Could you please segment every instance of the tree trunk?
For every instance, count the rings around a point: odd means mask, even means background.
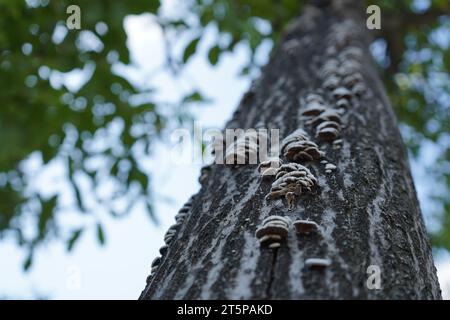
[[[255,165],[232,166],[215,164],[203,180],[201,190],[193,197],[191,210],[178,229],[154,275],[149,278],[140,299],[440,299],[441,295],[431,252],[404,149],[395,116],[368,50],[370,35],[364,20],[365,9],[342,1],[306,7],[302,15],[289,27],[270,62],[262,71],[262,75],[245,96],[227,128],[254,128],[257,123],[264,123],[265,127],[279,129],[282,138],[302,126],[325,153],[326,159],[337,167],[333,173],[325,172],[324,165],[317,161],[306,164],[318,181],[317,189],[300,195],[292,211],[287,208],[285,199],[266,200],[272,183],[262,180]],[[329,105],[337,103],[330,91],[323,88],[324,80],[320,73],[325,63],[350,47],[364,51],[359,69],[366,90],[353,95],[348,108],[342,114],[341,144],[322,142],[316,138],[314,128],[308,125],[301,113],[304,109],[304,97],[310,92],[321,92]],[[254,234],[263,219],[271,215],[313,220],[318,224],[320,232],[302,236],[290,231],[285,242],[277,250],[261,246]],[[367,284],[371,264],[380,267],[380,289],[371,288]],[[332,264],[322,269],[306,267],[305,260],[309,258],[327,258]]]

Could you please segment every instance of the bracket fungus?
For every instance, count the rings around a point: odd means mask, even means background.
[[[362,75],[359,73],[357,72],[350,75],[346,76],[342,79],[342,83],[345,87],[350,88],[351,88],[355,85],[362,82],[363,80]]]
[[[319,139],[327,141],[331,141],[337,138],[339,134],[341,127],[340,128],[341,121],[341,117],[338,111],[329,108],[317,115],[318,116],[313,117],[306,123],[313,125],[316,129],[316,135]]]
[[[161,262],[161,257],[157,257],[152,261],[151,266],[151,268],[158,267]]]
[[[263,220],[262,226],[257,229],[255,235],[256,237],[262,245],[266,245],[270,248],[273,249],[277,248],[281,246],[281,242],[285,240],[287,236],[291,222],[289,218],[285,217],[278,216],[272,215]]]
[[[227,148],[225,152],[225,164],[256,164],[258,156],[259,143],[261,139],[267,139],[267,135],[263,133],[255,131],[253,132],[247,132],[236,139],[236,141],[229,146]]]
[[[309,220],[301,220],[301,219],[293,222],[294,227],[299,234],[308,234],[312,232],[314,232],[318,230],[318,226],[316,222]]]
[[[209,174],[211,170],[211,166],[209,165],[202,167],[200,171],[199,181],[200,183],[204,183],[208,177]]]
[[[175,236],[177,231],[178,231],[179,224],[174,224],[169,228],[164,237],[164,242],[165,240],[166,245],[170,245],[170,244]]]
[[[162,260],[161,257],[157,256],[159,257],[157,257],[152,261],[151,266],[151,270],[150,275],[154,275],[158,269],[159,266]]]
[[[341,80],[338,76],[334,75],[331,75],[326,78],[325,79],[323,83],[323,87],[329,90],[333,90],[338,87],[341,81]]]
[[[358,71],[361,67],[361,65],[358,61],[352,60],[346,60],[341,63],[339,70],[339,74],[342,76],[347,76],[353,74]]]
[[[308,93],[306,96],[305,101],[308,103],[315,101],[317,101],[323,103],[323,100],[322,96],[316,93]]]
[[[166,245],[162,245],[164,246],[160,247],[159,252],[161,255],[161,256],[165,256],[168,250],[168,246]]]
[[[305,109],[302,111],[302,115],[305,116],[315,116],[326,110],[326,107],[323,102],[319,101],[310,101],[312,102],[307,102]]]
[[[181,224],[184,220],[188,214],[192,206],[192,198],[187,202],[185,203],[181,209],[180,209],[175,217],[175,220],[177,224]]]
[[[350,60],[354,60],[359,61],[361,60],[363,56],[363,52],[362,49],[359,48],[354,46],[349,46],[345,48],[344,48],[339,55],[339,59],[343,60],[341,61]]]
[[[287,136],[282,142],[281,147],[281,151],[286,158],[291,161],[301,162],[304,161],[311,161],[319,159],[324,155],[319,149],[318,145],[311,141],[306,133],[303,129],[297,129],[292,133]]]
[[[325,166],[325,171],[326,173],[330,173],[335,170],[336,170],[337,167],[334,164],[328,163]]]
[[[319,75],[324,79],[334,75],[338,75],[339,65],[339,61],[335,59],[328,59],[322,67],[319,72]]]
[[[359,97],[364,96],[367,91],[367,89],[365,85],[361,82],[356,84],[352,87],[352,93],[355,95]]]
[[[305,266],[310,268],[313,269],[323,269],[331,265],[331,261],[329,259],[315,258],[310,258],[305,260]]]
[[[285,164],[280,167],[277,172],[276,179],[272,184],[271,189],[267,197],[268,200],[284,197],[288,203],[289,210],[293,209],[295,198],[308,191],[308,192],[317,184],[317,180],[308,168],[296,163],[288,163],[290,164]]]
[[[339,99],[336,103],[337,108],[344,109],[348,109],[350,108],[350,104],[349,100],[345,99]]]
[[[283,164],[283,161],[279,158],[271,158],[260,163],[258,167],[258,170],[263,178],[269,178],[275,176],[279,167]]]
[[[343,99],[345,99],[350,100],[352,96],[352,92],[346,88],[344,87],[339,87],[332,91],[333,96],[336,100]]]

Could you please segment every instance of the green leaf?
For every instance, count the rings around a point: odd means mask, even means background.
[[[28,271],[32,265],[33,261],[33,254],[34,253],[30,252],[24,262],[22,268],[23,266],[23,271]]]
[[[203,94],[198,91],[194,91],[189,94],[183,97],[181,103],[194,103],[192,102],[201,103],[206,103],[211,102],[211,99],[207,97],[204,97]]]
[[[43,238],[45,234],[47,229],[48,224],[53,218],[54,210],[56,206],[56,203],[58,196],[56,195],[49,199],[50,200],[45,201],[41,199],[42,210],[39,216],[38,227],[39,235]]]
[[[67,243],[67,250],[68,252],[72,251],[73,248],[75,244],[81,235],[84,230],[85,229],[82,228],[75,230],[72,234]]]
[[[220,52],[221,54],[221,49],[218,45],[214,46],[209,50],[208,57],[209,61],[213,66],[217,64],[219,58]]]
[[[183,54],[183,62],[186,63],[192,55],[196,52],[198,44],[201,38],[201,36],[194,38],[186,47]]]
[[[105,243],[105,237],[102,225],[99,223],[98,222],[96,227],[97,231],[97,237],[99,244],[103,246]]]

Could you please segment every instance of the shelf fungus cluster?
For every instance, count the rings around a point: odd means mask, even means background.
[[[349,99],[353,96],[362,97],[366,92],[366,85],[364,84],[363,77],[359,70],[361,70],[361,64],[363,56],[363,52],[359,47],[349,46],[342,50],[342,52],[338,54],[337,58],[333,57],[329,58],[323,65],[319,73],[323,82],[322,84],[325,89],[334,93],[337,90],[342,91],[347,90],[346,97],[334,97],[337,99],[336,104],[339,108],[347,108],[351,105]]]
[[[309,192],[317,184],[317,180],[307,167],[297,163],[288,163],[280,166],[277,171],[274,182],[272,184],[271,189],[267,197],[268,200],[284,197],[288,203],[288,207],[290,210],[294,207],[296,197],[308,191]]]
[[[286,239],[291,223],[290,219],[285,217],[272,215],[263,220],[262,224],[263,225],[256,230],[256,237],[262,245],[266,245],[272,249],[279,248],[282,242]]]
[[[330,107],[326,104],[321,96],[316,94],[308,94],[305,99],[306,105],[303,111],[302,110],[302,115],[308,119],[307,124],[311,125],[315,128],[316,136],[318,139],[326,141],[331,141],[335,140],[338,136],[340,132],[341,128],[341,116],[339,111]],[[338,91],[340,89],[335,89]]]
[[[264,161],[259,164],[258,169],[259,172],[263,178],[270,178],[276,175],[278,169],[283,163],[283,161],[279,158],[271,158],[269,159]]]
[[[297,233],[302,234],[309,234],[315,232],[319,230],[317,223],[313,221],[309,220],[306,220],[300,219],[293,222],[293,225],[297,232]]]
[[[228,165],[243,164],[256,164],[258,160],[258,156],[259,144],[262,139],[267,140],[267,135],[261,132],[255,130],[253,131],[247,131],[236,138],[234,142],[227,146],[226,146],[224,158],[224,163]],[[224,141],[219,139],[218,142],[215,142],[215,148],[221,143],[223,144],[226,140]]]
[[[179,211],[175,217],[176,223],[169,228],[164,237],[165,244],[159,250],[160,256],[156,257],[151,264],[151,272],[147,279],[147,283],[149,283],[155,274],[167,253],[170,246],[180,227],[184,222],[187,216],[191,209],[192,205],[192,197],[183,206]]]
[[[301,162],[317,160],[323,156],[323,152],[319,150],[318,145],[310,140],[306,132],[302,129],[297,129],[283,140],[281,146],[281,152],[288,160],[296,162]]]

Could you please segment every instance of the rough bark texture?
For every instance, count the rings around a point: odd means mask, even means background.
[[[369,31],[365,28],[364,9],[355,7],[343,9],[343,1],[335,1],[333,5],[307,8],[286,33],[275,54],[259,79],[244,97],[237,111],[227,127],[252,128],[261,121],[269,128],[278,128],[282,138],[305,124],[300,119],[301,106],[300,100],[307,92],[323,87],[318,71],[331,55],[333,50],[327,50],[337,33],[351,30],[342,43],[365,50],[362,72],[369,93],[363,98],[353,98],[351,106],[343,116],[342,147],[337,149],[326,143],[319,143],[329,160],[338,167],[333,174],[326,174],[322,165],[314,163],[307,165],[319,181],[317,191],[301,196],[293,210],[288,211],[285,200],[268,201],[264,199],[272,183],[262,181],[254,165],[228,166],[214,164],[198,195],[194,195],[192,209],[178,231],[156,273],[142,293],[140,299],[405,299],[439,299],[441,295],[430,248],[396,119],[368,52]],[[301,237],[291,232],[286,242],[279,249],[273,250],[260,246],[255,236],[255,230],[263,219],[270,215],[288,216],[293,219],[308,218],[318,222],[321,233]],[[367,289],[367,267],[375,264],[381,268],[381,290]],[[307,269],[304,264],[305,259],[312,257],[328,257],[332,264],[323,270]],[[306,125],[305,130],[314,135]]]

